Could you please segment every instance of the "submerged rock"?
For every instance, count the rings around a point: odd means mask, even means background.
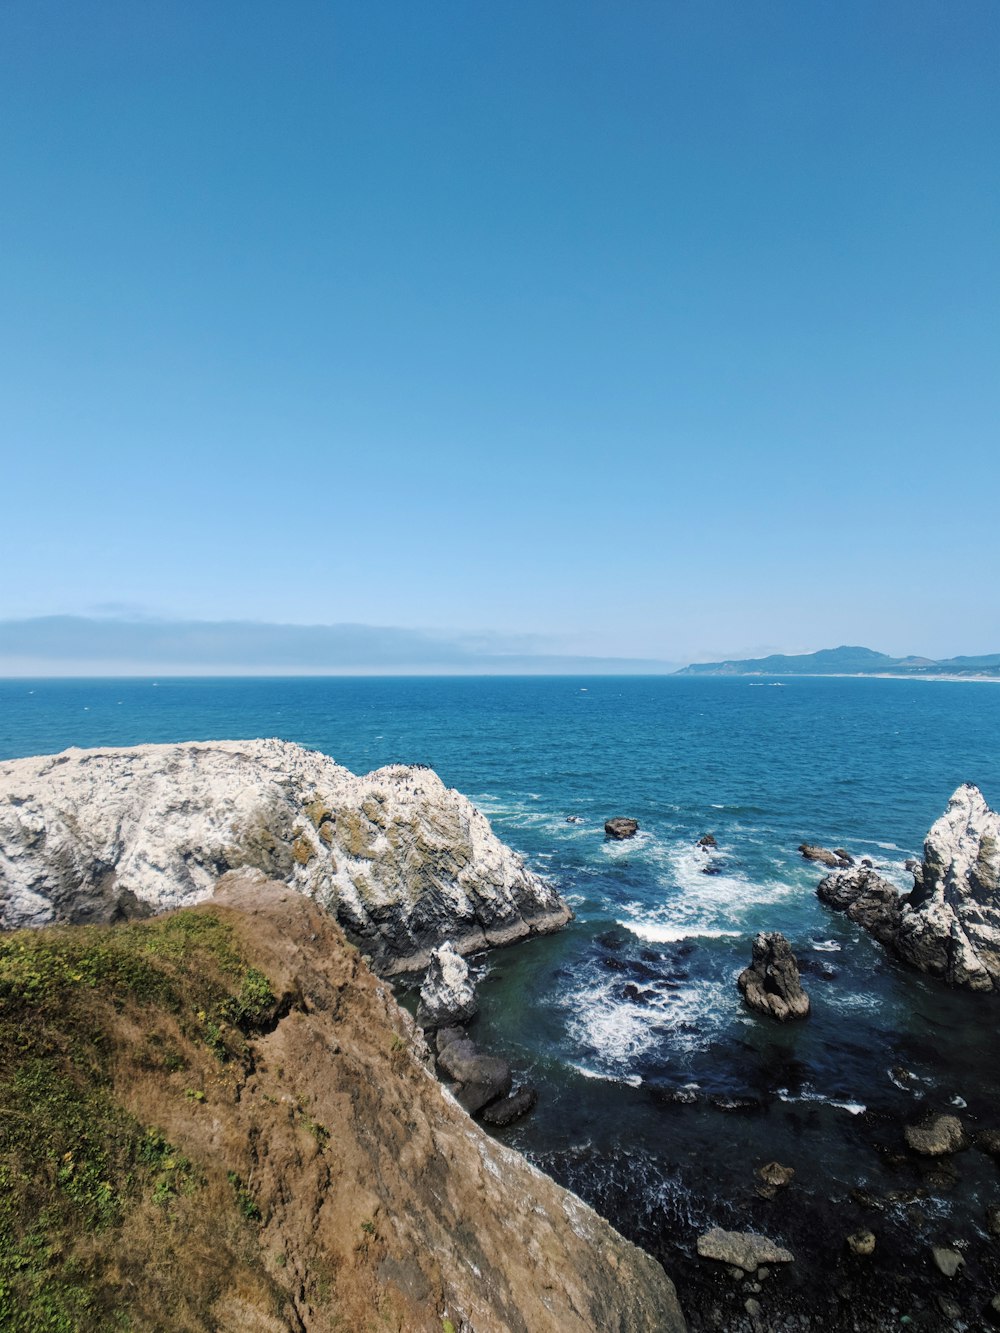
[[[468,966],[449,941],[433,951],[420,992],[420,1005],[417,1016],[422,1025],[429,1028],[450,1027],[469,1022],[477,1013],[478,1007],[474,986],[470,978]]]
[[[425,767],[392,765],[359,778],[320,753],[274,739],[104,748],[0,763],[0,924],[7,929],[56,921],[106,921],[190,905],[209,897],[226,871],[256,872],[288,884],[329,910],[382,974],[426,967],[432,950],[449,938],[461,954],[558,929],[572,913],[556,891],[528,870],[521,857],[497,839],[484,815]]]
[[[717,841],[714,835],[709,833],[702,836],[698,841],[698,847],[713,849],[717,847]]]
[[[697,1239],[697,1252],[699,1256],[721,1262],[748,1273],[754,1273],[760,1265],[794,1262],[794,1255],[764,1236],[754,1233],[742,1233],[725,1231],[719,1228],[714,1228]]]
[[[943,1114],[934,1116],[917,1126],[911,1125],[904,1127],[904,1137],[911,1150],[925,1156],[940,1156],[961,1151],[969,1146],[969,1141],[961,1122],[956,1116]]]
[[[617,817],[607,820],[604,827],[606,836],[613,840],[623,840],[631,838],[638,832],[639,826],[637,820],[630,818]]]
[[[751,965],[739,975],[738,985],[748,1006],[758,1012],[782,1021],[806,1017],[810,1009],[809,997],[801,986],[798,967],[789,942],[780,932],[758,934],[753,942]]]
[[[868,868],[828,876],[817,889],[822,900],[848,914],[907,963],[950,984],[980,991],[1000,990],[1000,815],[990,809],[978,788],[967,783],[955,791],[943,816],[932,826],[925,841],[923,862],[912,864],[915,886],[906,897]]]

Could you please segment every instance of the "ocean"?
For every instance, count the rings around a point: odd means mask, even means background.
[[[325,752],[358,773],[395,761],[427,763],[486,812],[498,834],[560,888],[577,915],[564,932],[473,960],[482,1002],[476,1040],[506,1057],[541,1094],[534,1114],[497,1134],[570,1187],[665,1263],[696,1326],[737,1327],[748,1288],[694,1257],[694,1239],[710,1226],[763,1232],[793,1250],[797,1262],[766,1279],[756,1300],[826,1328],[889,1328],[906,1314],[920,1327],[946,1327],[929,1246],[948,1243],[964,1254],[967,1266],[947,1290],[963,1309],[979,1309],[1000,1282],[984,1210],[1000,1201],[1000,1179],[992,1159],[977,1151],[923,1164],[904,1153],[901,1127],[930,1110],[952,1110],[971,1130],[1000,1127],[1000,1001],[950,991],[892,962],[878,944],[814,896],[823,869],[803,860],[796,847],[805,840],[871,857],[882,874],[907,889],[906,859],[920,855],[923,836],[960,782],[976,782],[995,809],[1000,801],[1000,687],[991,684],[850,678],[577,678],[22,680],[0,682],[0,757],[15,757],[81,746],[275,735]],[[782,930],[792,941],[814,1009],[806,1022],[783,1027],[747,1013],[735,985],[757,930]],[[793,1183],[775,1199],[760,1196],[755,1169],[775,1159],[796,1169]],[[846,1255],[844,1237],[861,1228],[876,1232],[877,1253],[865,1262]],[[603,821],[617,815],[636,817],[641,832],[627,843],[606,841]],[[706,832],[718,839],[715,854],[696,846]]]

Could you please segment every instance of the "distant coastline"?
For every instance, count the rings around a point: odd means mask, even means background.
[[[845,645],[808,654],[793,655],[775,654],[765,658],[691,664],[675,674],[685,676],[763,676],[786,677],[808,676],[885,678],[902,679],[1000,681],[1000,654],[958,657],[938,660],[912,656],[895,657],[863,647]]]

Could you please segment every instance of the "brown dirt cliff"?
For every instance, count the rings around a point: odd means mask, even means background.
[[[15,1022],[28,1000],[37,1014],[28,1044],[10,1027],[3,1050],[2,1096],[12,1117],[31,1115],[34,1107],[11,1102],[35,1085],[40,1133],[19,1138],[16,1117],[0,1145],[0,1169],[10,1189],[0,1213],[0,1242],[17,1259],[0,1272],[0,1322],[11,1328],[211,1330],[215,1333],[324,1333],[371,1329],[440,1333],[636,1333],[685,1329],[672,1284],[657,1263],[626,1241],[584,1204],[478,1128],[427,1071],[422,1037],[327,913],[284,884],[231,880],[212,901],[170,916],[116,927],[53,928],[5,937],[0,972],[0,1014]],[[100,1138],[106,1117],[116,1125],[113,1150]]]

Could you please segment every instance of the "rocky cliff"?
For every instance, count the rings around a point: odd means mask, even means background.
[[[661,1268],[572,1195],[480,1131],[427,1070],[424,1039],[327,913],[286,885],[231,879],[215,899],[198,907],[116,926],[53,927],[0,937],[0,1325],[16,1333],[61,1327],[87,1333],[113,1328],[198,1333],[315,1333],[378,1327],[398,1333],[675,1333],[685,1328],[672,1285]]]
[[[425,767],[390,766],[359,778],[324,755],[278,740],[248,740],[81,750],[0,764],[0,924],[7,928],[61,921],[104,921],[187,905],[208,897],[221,875],[254,869],[315,899],[335,915],[353,942],[385,973],[426,967],[431,949],[449,938],[462,954],[560,927],[571,912],[555,891],[527,869],[520,857],[496,838],[483,814]]]
[[[819,896],[830,905],[845,911],[909,964],[951,984],[981,991],[1000,990],[1000,815],[990,809],[978,788],[966,783],[954,793],[944,814],[934,823],[925,840],[923,862],[914,869],[915,884],[911,894],[903,896],[870,868],[846,869],[829,876],[818,887]]]

